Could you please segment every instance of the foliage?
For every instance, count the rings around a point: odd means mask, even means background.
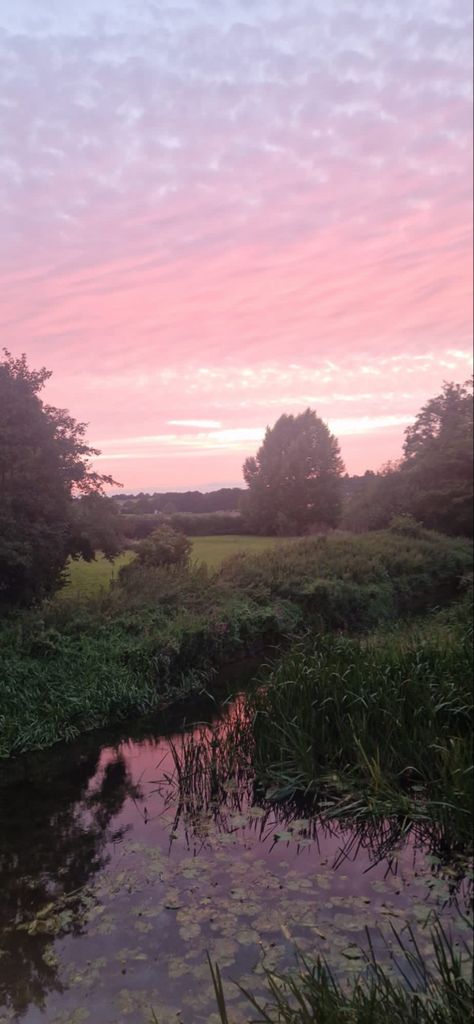
[[[423,536],[423,528],[411,514],[407,513],[403,513],[393,517],[388,525],[391,532],[401,536],[412,537],[419,537]]]
[[[136,563],[141,566],[148,567],[185,566],[189,560],[192,544],[185,535],[165,525],[158,528],[147,538],[140,542],[136,549]]]
[[[4,357],[0,365],[0,602],[4,604],[29,604],[54,591],[60,584],[63,569],[69,554],[74,553],[77,536],[73,495],[92,496],[100,493],[104,484],[113,481],[92,471],[90,459],[97,454],[85,441],[85,425],[77,422],[66,411],[44,404],[39,396],[51,373],[43,368],[37,371],[28,369],[25,357],[15,359],[4,349]]]
[[[348,983],[337,979],[323,957],[318,957],[312,962],[300,957],[299,972],[291,974],[281,974],[266,968],[267,998],[258,999],[249,991],[241,989],[258,1017],[251,1018],[264,1024],[343,1024],[465,1024],[473,1018],[472,950],[465,944],[463,948],[457,948],[452,938],[438,919],[429,934],[435,958],[434,967],[427,967],[425,951],[421,949],[411,928],[401,933],[393,930],[399,951],[396,960],[396,977],[377,957],[368,931],[368,950],[363,952],[364,970]],[[213,966],[208,956],[215,996],[221,1024],[230,1024],[223,984],[218,964]]]
[[[162,581],[164,576],[165,586],[167,572],[184,568],[189,562],[192,545],[186,536],[165,525],[158,528],[147,538],[137,544],[135,558],[120,568],[118,575],[118,584],[130,593],[148,592],[150,582],[152,586],[152,591],[157,597],[161,588],[152,582],[156,580]]]
[[[472,626],[468,620],[470,601],[449,625],[434,619],[427,627],[361,640],[323,636],[297,645],[277,663],[264,688],[250,699],[244,715],[252,724],[254,766],[263,783],[286,794],[299,791],[331,797],[334,816],[385,816],[397,812],[408,819],[438,821],[451,833],[469,843],[471,836],[471,812],[473,799],[471,735],[473,719],[472,674],[473,667]]]
[[[85,599],[66,592],[40,610],[5,616],[0,628],[0,750],[2,754],[40,747],[121,718],[152,709],[202,683],[202,675],[232,657],[261,650],[264,645],[307,627],[362,629],[458,596],[460,579],[470,566],[470,544],[433,534],[412,538],[389,533],[361,538],[330,537],[281,544],[258,556],[237,556],[217,573],[208,573],[203,566],[178,567],[146,566],[134,561],[135,569],[125,586],[115,586],[108,592]]]
[[[66,599],[71,592],[92,595],[108,590],[111,582],[115,581],[121,567],[131,561],[136,555],[132,548],[123,552],[112,562],[97,553],[94,562],[86,562],[79,558],[70,562],[67,568],[68,580],[62,593]],[[193,561],[204,564],[211,570],[218,569],[224,560],[240,551],[247,551],[256,555],[264,551],[278,542],[277,538],[228,536],[193,537],[191,557]]]
[[[22,612],[4,619],[0,624],[0,757],[48,746],[62,738],[68,740],[88,730],[153,710],[200,688],[222,661],[257,651],[269,641],[296,628],[299,614],[287,603],[279,601],[275,606],[259,604],[244,596],[218,592],[206,584],[203,569],[187,570],[151,569],[145,586],[129,593],[116,586],[109,595],[85,599],[64,596],[39,611]]]
[[[222,488],[208,492],[192,491],[164,492],[149,494],[141,492],[135,495],[127,494],[113,495],[112,499],[124,514],[135,514],[139,515],[159,513],[170,514],[207,514],[236,512],[240,509],[241,501],[245,491],[241,488]]]
[[[71,530],[71,549],[75,558],[80,557],[88,562],[95,560],[96,552],[100,552],[109,561],[115,558],[123,548],[123,537],[120,518],[116,507],[110,498],[96,492],[84,495],[74,502]]]
[[[367,629],[382,621],[389,621],[398,616],[427,610],[458,596],[461,580],[472,564],[472,549],[469,542],[450,538],[422,529],[418,536],[401,536],[391,531],[354,536],[338,535],[300,540],[276,546],[256,558],[242,553],[224,563],[219,574],[220,583],[248,594],[254,598],[268,601],[278,596],[292,601],[304,610],[306,621],[319,628]]]
[[[429,528],[438,529],[447,533],[472,535],[473,477],[473,399],[472,381],[463,386],[450,383],[445,384],[442,393],[429,401],[419,413],[414,424],[406,430],[403,470],[415,495],[412,505],[413,514]]]
[[[378,473],[366,476],[361,487],[346,501],[342,519],[342,527],[357,532],[363,532],[367,530],[380,530],[386,528],[395,517],[405,514],[410,514],[414,499],[411,489],[409,478],[401,474],[400,464],[387,463]]]
[[[202,513],[144,514],[140,515],[124,513],[120,514],[120,525],[126,538],[133,540],[143,539],[151,534],[158,526],[167,525],[189,536],[232,535],[245,535],[249,529],[249,525],[245,517],[239,513],[216,513]]]
[[[393,516],[403,513],[410,514],[424,526],[452,535],[472,536],[473,472],[473,414],[472,381],[463,385],[445,383],[442,392],[423,407],[412,426],[407,429],[403,458],[398,465],[389,465],[376,476],[367,476],[364,486],[357,489],[349,500],[344,515],[344,524],[353,530],[379,529],[388,525]]]
[[[251,523],[259,532],[286,535],[305,533],[311,527],[332,527],[337,525],[340,511],[340,477],[343,471],[338,442],[326,425],[310,408],[300,415],[282,415],[272,428],[267,428],[264,440],[255,457],[247,458],[242,471],[248,488],[245,510]]]
[[[249,531],[249,525],[245,517],[240,513],[208,513],[188,514],[178,513],[168,516],[169,525],[189,536],[232,535],[246,535]]]

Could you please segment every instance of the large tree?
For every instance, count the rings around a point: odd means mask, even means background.
[[[399,463],[387,467],[374,477],[368,479],[366,485],[348,501],[344,524],[353,529],[377,529],[386,527],[394,515],[402,513],[409,514],[426,527],[454,535],[472,535],[473,481],[473,407],[472,380],[463,384],[445,383],[441,393],[431,399],[422,407],[414,422],[405,432],[404,454]]]
[[[84,552],[90,558],[93,554],[85,539],[86,510],[103,492],[104,485],[114,483],[112,478],[93,472],[90,460],[99,453],[85,442],[85,424],[76,422],[67,411],[46,405],[39,396],[51,374],[45,367],[37,371],[29,369],[24,355],[16,359],[6,349],[0,365],[0,604],[29,604],[53,592],[60,583],[68,556]]]
[[[284,534],[303,533],[313,528],[336,526],[339,518],[341,499],[340,477],[344,469],[337,440],[314,410],[308,409],[297,416],[283,414],[272,428],[267,428],[263,442],[255,457],[248,458],[244,464],[243,474],[248,487],[246,511],[254,528],[261,532]]]
[[[407,429],[404,447],[404,458],[401,469],[413,498],[410,510],[415,517],[426,526],[452,534],[472,534],[473,510],[473,393],[472,380],[463,384],[445,383],[442,392],[427,402],[420,411],[413,425]]]

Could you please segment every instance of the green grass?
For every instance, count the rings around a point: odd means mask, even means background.
[[[319,958],[313,963],[301,959],[297,973],[284,975],[266,970],[267,999],[256,999],[251,992],[241,988],[249,1003],[249,1020],[269,1024],[466,1024],[473,1019],[472,947],[465,945],[460,950],[438,920],[429,936],[434,956],[434,966],[427,967],[426,953],[421,951],[410,928],[393,934],[399,946],[391,970],[377,958],[368,932],[368,951],[364,951],[365,966],[363,971],[353,979],[337,979],[323,959]],[[232,1024],[233,1018],[227,1008],[221,974],[217,964],[213,965],[208,957],[220,1024]]]
[[[471,563],[471,545],[424,531],[420,537],[398,537],[386,530],[375,536],[299,540],[284,544],[260,537],[196,537],[193,562],[187,570],[140,566],[132,579],[110,589],[108,583],[130,552],[113,565],[100,558],[94,563],[72,563],[72,582],[54,599],[37,608],[9,614],[0,619],[0,756],[50,745],[56,741],[161,706],[163,702],[184,693],[225,661],[261,651],[264,646],[301,631],[359,633],[422,613],[459,597]],[[328,663],[317,669],[331,697],[335,696]],[[346,715],[342,679],[333,718]],[[225,560],[219,570],[207,569],[232,551],[232,541],[237,549],[248,549]],[[314,674],[312,657],[302,671],[303,678]],[[363,749],[371,764],[376,755],[370,747]],[[374,653],[369,670],[380,674]],[[408,675],[419,670],[412,664],[405,666]],[[301,692],[305,702],[312,695]]]
[[[74,593],[86,596],[98,595],[102,591],[108,590],[110,581],[117,578],[119,569],[133,558],[133,552],[127,551],[117,557],[113,562],[108,560],[99,554],[93,562],[85,562],[82,558],[70,561],[67,570],[69,579],[62,593]]]
[[[243,710],[245,720],[251,724],[251,759],[260,783],[282,798],[302,792],[317,799],[322,795],[333,816],[355,819],[398,813],[409,821],[435,821],[447,832],[468,843],[471,839],[473,794],[471,735],[473,716],[472,686],[473,658],[470,604],[467,600],[448,613],[434,615],[415,628],[400,628],[361,639],[325,635],[296,644],[276,664],[262,689],[249,697]]]
[[[196,537],[192,539],[192,556],[196,561],[205,563],[211,570],[218,569],[224,560],[240,552],[244,552],[250,555],[260,554],[277,544],[277,538],[271,537],[228,535],[222,536]],[[95,595],[108,588],[111,580],[116,579],[120,568],[133,559],[133,552],[127,550],[112,562],[99,555],[94,562],[87,563],[82,559],[71,561],[68,568],[69,580],[65,590],[87,595]]]
[[[263,685],[240,700],[239,711],[226,730],[192,737],[181,749],[180,761],[175,765],[180,788],[178,803],[188,807],[195,798],[199,806],[210,806],[217,787],[240,775],[250,778],[269,799],[279,801],[304,796],[309,806],[322,809],[325,817],[365,827],[380,822],[398,824],[402,831],[413,826],[445,851],[451,846],[468,847],[471,841],[473,798],[471,736],[473,712],[471,685],[473,661],[470,601],[466,600],[443,612],[430,615],[415,626],[402,624],[392,630],[377,631],[361,639],[328,635],[296,642],[262,676]]]
[[[270,537],[229,535],[222,536],[196,537],[192,539],[193,546],[192,557],[200,562],[204,562],[211,569],[219,568],[224,560],[240,552],[244,552],[250,556],[258,555],[271,548],[278,542],[278,538]]]

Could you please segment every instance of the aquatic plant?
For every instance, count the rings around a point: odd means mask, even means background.
[[[252,758],[257,777],[279,797],[299,792],[329,798],[326,812],[356,820],[396,814],[405,819],[438,822],[447,834],[469,842],[471,831],[473,765],[471,744],[473,701],[471,684],[473,663],[472,632],[462,621],[444,629],[436,617],[429,628],[374,636],[366,640],[321,636],[296,644],[274,667],[265,686],[249,698],[248,717],[252,712]]]
[[[367,930],[368,949],[363,953],[364,969],[352,980],[336,978],[324,958],[318,957],[312,964],[308,958],[300,958],[298,973],[283,974],[268,970],[264,971],[268,992],[265,1000],[259,999],[246,989],[239,987],[258,1016],[252,1016],[251,1020],[263,1024],[386,1024],[464,1024],[474,1019],[473,1013],[472,950],[467,944],[457,948],[439,918],[430,932],[434,956],[434,966],[428,966],[412,929],[408,926],[401,933],[392,928],[400,953],[399,957],[392,957],[398,978],[378,959]],[[232,1024],[232,1017],[227,1008],[222,979],[218,964],[213,964],[208,959],[221,1024]]]

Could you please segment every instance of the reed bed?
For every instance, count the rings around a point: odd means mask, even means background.
[[[400,954],[394,959],[395,973],[377,959],[368,933],[363,969],[354,980],[338,980],[323,959],[319,958],[313,963],[301,958],[297,972],[287,975],[266,971],[268,995],[264,1002],[255,998],[249,990],[241,989],[250,1004],[248,1021],[257,1024],[469,1024],[473,1019],[472,949],[467,945],[457,947],[438,919],[431,932],[435,967],[429,968],[411,929],[407,928],[401,933],[394,931]],[[219,966],[209,962],[220,1024],[232,1024],[232,1013],[227,1007]]]

